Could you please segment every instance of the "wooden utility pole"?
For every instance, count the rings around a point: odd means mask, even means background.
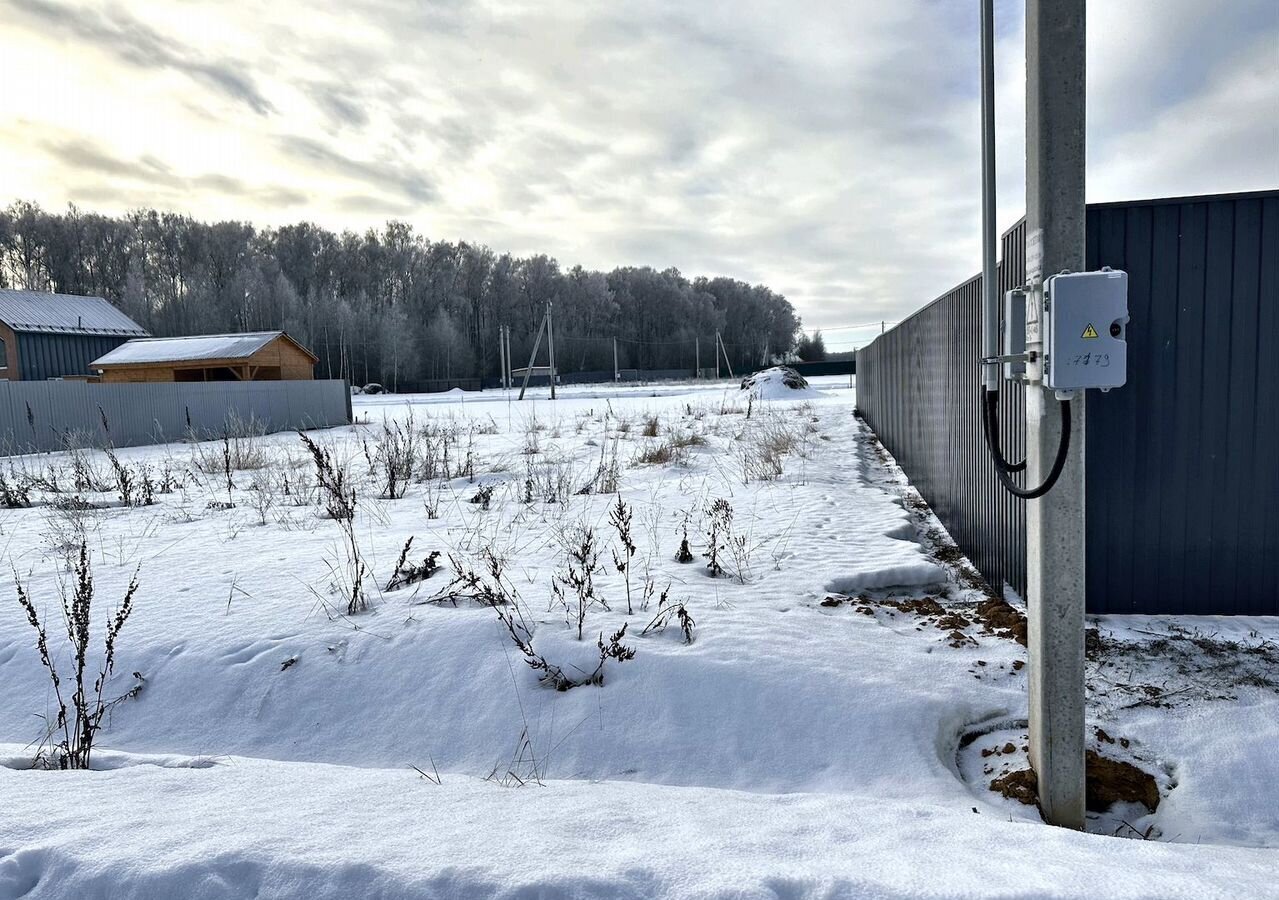
[[[524,397],[535,361],[537,352],[540,347],[542,336],[547,327],[549,311],[544,315],[539,326],[533,345],[527,367],[525,369],[525,373],[518,399],[522,401]]]
[[[717,340],[719,353],[722,352],[725,364],[730,378],[735,378],[727,353],[726,348],[723,343],[722,338],[717,331]]]
[[[617,340],[614,336],[613,341],[614,379],[615,383],[620,381],[620,373],[618,361],[618,355]]]

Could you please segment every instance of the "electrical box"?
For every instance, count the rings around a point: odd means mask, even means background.
[[[1025,315],[1026,291],[1019,289],[1006,291],[1003,319],[1001,323],[1002,353],[1005,357],[1024,355],[1026,351],[1026,326]],[[1016,380],[1024,377],[1026,366],[1025,359],[1020,360],[1006,360],[1003,365],[1003,377],[1007,380]]]
[[[1128,277],[1125,271],[1103,270],[1098,272],[1066,273],[1051,276],[1045,280],[1045,316],[1047,332],[1044,348],[1044,382],[1048,388],[1063,391],[1097,388],[1105,391],[1126,383],[1126,325],[1128,321],[1127,289]]]

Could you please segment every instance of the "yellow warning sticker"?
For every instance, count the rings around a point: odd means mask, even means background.
[[[1098,333],[1090,322],[1082,333],[1082,338],[1087,339],[1095,339],[1099,337]]]

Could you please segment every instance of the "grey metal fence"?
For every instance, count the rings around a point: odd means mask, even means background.
[[[218,437],[229,425],[251,422],[266,432],[325,427],[350,423],[349,388],[343,380],[304,381],[129,384],[96,384],[68,381],[0,382],[0,455],[63,449],[70,444],[80,446],[133,446],[170,441],[194,435],[201,438]]]
[[[1107,394],[1089,392],[1086,403],[1087,603],[1093,612],[1279,615],[1279,427],[1279,190],[1242,194],[1091,205],[1087,214],[1087,266],[1122,268],[1129,273],[1130,306],[1128,384]],[[971,559],[994,586],[1025,590],[1025,504],[1000,489],[982,438],[979,406],[980,276],[942,296],[858,352],[858,408]],[[1020,386],[1005,384],[1001,412],[1004,446],[1010,458],[1024,455],[1024,394]],[[1024,228],[1021,222],[1003,235],[999,279],[1001,292],[1024,281]]]

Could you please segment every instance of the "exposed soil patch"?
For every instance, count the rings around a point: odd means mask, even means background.
[[[1023,646],[1027,646],[1027,621],[1026,616],[1002,599],[990,599],[979,604],[976,610],[976,618],[983,626],[984,632],[1011,639]]]
[[[928,595],[917,597],[873,597],[865,591],[857,596],[829,595],[819,603],[822,607],[833,608],[848,605],[861,615],[875,616],[877,610],[885,611],[891,616],[902,614],[919,618],[919,630],[930,626],[946,633],[947,642],[954,648],[977,646],[978,642],[966,630],[979,623],[984,633],[1016,641],[1026,646],[1026,620],[1024,615],[1001,599],[987,599],[974,608],[966,605],[960,608],[944,606],[939,597]],[[1014,670],[1020,670],[1023,664],[1017,664]]]
[[[1151,813],[1156,810],[1161,799],[1156,781],[1151,774],[1128,762],[1105,757],[1089,749],[1086,753],[1086,794],[1085,803],[1087,811],[1099,813],[1107,811],[1116,803],[1132,803],[1144,805]],[[1009,771],[990,782],[990,789],[1004,796],[1028,805],[1037,805],[1037,776],[1031,768]]]
[[[1160,799],[1158,787],[1153,775],[1128,762],[1103,756],[1089,749],[1086,753],[1086,809],[1096,812],[1104,812],[1117,802],[1142,803],[1151,813],[1157,809]]]
[[[888,599],[880,601],[881,605],[888,606],[903,612],[914,614],[928,621],[935,617],[940,618],[946,615],[946,609],[932,596],[924,596],[924,597],[899,600]]]
[[[990,789],[1004,796],[1027,805],[1037,805],[1037,777],[1032,769],[1018,769],[997,777],[990,782]]]

